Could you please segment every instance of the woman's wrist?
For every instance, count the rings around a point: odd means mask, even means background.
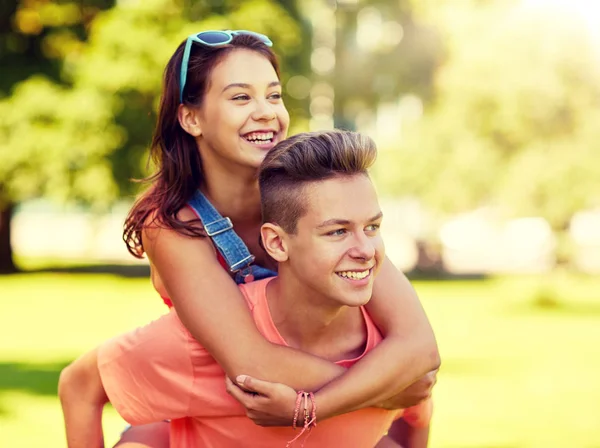
[[[309,436],[312,429],[317,426],[317,408],[314,394],[311,392],[306,392],[302,390],[297,392],[297,396],[295,404],[293,423],[292,426],[294,430],[299,427],[302,427],[301,431],[291,440],[287,443],[288,447],[298,440],[304,435]]]
[[[322,390],[315,393],[314,396],[315,403],[318,405],[319,413],[319,420],[323,420],[348,412],[338,406],[335,406],[335,401],[331,400],[329,392]]]

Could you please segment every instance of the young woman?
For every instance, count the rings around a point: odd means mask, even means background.
[[[135,204],[126,221],[124,238],[131,252],[137,257],[148,256],[154,287],[169,306],[174,306],[181,320],[191,333],[213,356],[232,379],[238,379],[250,392],[257,383],[268,397],[244,402],[253,420],[262,425],[291,425],[296,395],[291,389],[314,390],[320,419],[361,408],[381,404],[439,366],[439,357],[433,332],[418,299],[406,278],[387,260],[383,263],[368,310],[384,336],[384,341],[363,359],[345,373],[336,365],[291,348],[270,344],[256,329],[236,283],[266,275],[277,268],[258,242],[261,217],[257,170],[266,153],[288,133],[289,117],[282,100],[278,64],[268,37],[245,31],[205,31],[190,37],[180,45],[166,67],[158,121],[150,151],[157,168],[150,188]],[[253,256],[231,267],[226,252],[215,249],[213,237],[229,230],[229,220]],[[198,189],[224,218],[215,223],[203,222],[187,205]],[[65,416],[67,428],[75,428],[100,409],[87,407]],[[71,369],[61,376],[61,382],[86,381]],[[70,387],[70,394],[61,394],[61,400],[77,400],[77,387]],[[143,441],[144,428],[137,428],[142,431],[136,441]],[[105,398],[99,396],[98,403],[104,405]],[[82,428],[89,433],[99,428]],[[257,382],[254,377],[271,383]]]

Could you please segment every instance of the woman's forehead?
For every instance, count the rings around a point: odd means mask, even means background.
[[[261,54],[255,51],[246,49],[237,49],[227,53],[215,67],[211,74],[210,83],[213,86],[223,88],[231,84],[266,85],[271,84],[279,80],[276,72],[268,58]]]

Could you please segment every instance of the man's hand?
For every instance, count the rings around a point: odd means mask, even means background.
[[[295,390],[286,385],[278,383],[273,383],[256,379],[245,375],[241,375],[236,378],[237,384],[234,383],[226,376],[226,386],[227,392],[243,405],[246,409],[246,415],[256,424],[262,426],[292,426],[297,394]]]
[[[403,409],[417,405],[431,396],[432,389],[437,381],[437,374],[438,370],[436,369],[428,373],[410,386],[391,398],[378,405],[378,407],[390,410]]]

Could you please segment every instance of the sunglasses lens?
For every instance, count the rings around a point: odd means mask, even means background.
[[[204,42],[205,44],[210,45],[215,45],[228,43],[232,37],[229,34],[221,31],[208,31],[197,34],[197,38]]]

